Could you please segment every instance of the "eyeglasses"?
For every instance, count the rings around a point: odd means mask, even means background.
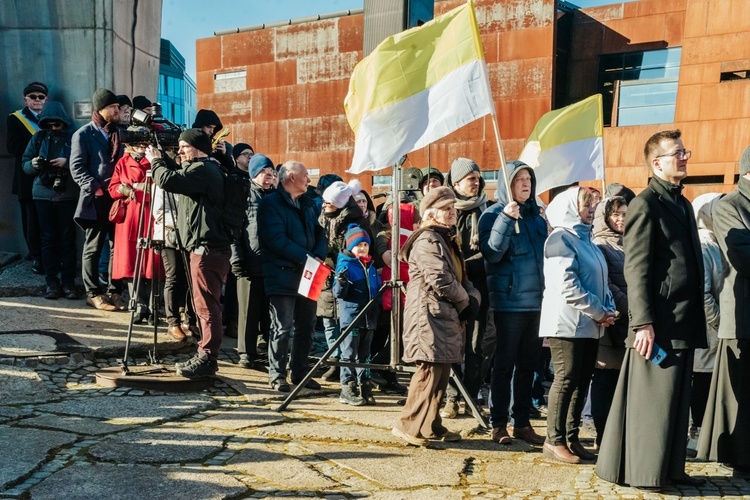
[[[248,151],[246,151],[242,153],[241,152],[240,156],[244,156],[248,158],[251,158],[253,155],[254,154]]]
[[[38,94],[28,94],[26,97],[32,100],[46,100],[47,96],[46,95]]]
[[[672,156],[677,158],[678,159],[682,160],[686,160],[690,158],[692,154],[692,151],[688,150],[677,150],[677,151],[656,156],[655,158],[659,158],[668,156]]]

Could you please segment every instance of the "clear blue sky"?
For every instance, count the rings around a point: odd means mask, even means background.
[[[202,38],[212,37],[214,32],[227,29],[327,13],[344,10],[362,8],[364,0],[163,0],[162,25],[162,37],[171,41],[185,58],[188,73],[195,79],[195,40]],[[620,3],[615,0],[571,0],[573,4],[583,7],[614,3]]]

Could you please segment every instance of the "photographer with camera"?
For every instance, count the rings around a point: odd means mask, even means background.
[[[48,101],[40,111],[40,130],[34,134],[27,146],[22,159],[24,172],[34,178],[32,189],[32,198],[37,210],[40,226],[42,261],[44,268],[47,287],[43,296],[47,299],[58,299],[61,295],[68,299],[77,299],[74,283],[76,264],[76,236],[73,218],[78,197],[78,186],[71,179],[67,168],[71,150],[71,139],[70,120],[62,104],[56,101]]]
[[[222,165],[227,168],[233,168],[235,164],[232,153],[233,149],[231,144],[222,139],[230,133],[227,129],[222,133],[223,126],[218,116],[213,110],[202,109],[197,112],[192,128],[196,128],[200,129],[210,137],[212,142],[212,146],[211,157],[218,161]]]

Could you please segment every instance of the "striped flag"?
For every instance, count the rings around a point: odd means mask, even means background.
[[[348,121],[356,136],[353,162],[348,172],[357,173],[368,170],[378,170],[392,166],[405,154],[424,147],[481,117],[494,112],[486,65],[472,0],[463,5],[446,13],[421,26],[387,38],[368,56],[358,63],[353,72],[344,105]]]
[[[317,302],[325,282],[332,271],[332,269],[322,262],[308,255],[307,259],[298,290],[299,294]]]
[[[599,180],[604,178],[604,165],[602,103],[602,96],[597,94],[576,103],[544,114],[538,122],[520,156],[519,160],[534,168],[537,182],[536,189],[537,195],[554,187],[567,185],[578,181]]]

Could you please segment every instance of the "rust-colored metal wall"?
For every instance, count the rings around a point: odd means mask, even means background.
[[[595,93],[599,54],[682,46],[682,55],[674,123],[643,126],[613,127],[605,129],[606,182],[620,182],[638,191],[646,186],[650,173],[643,157],[643,147],[648,137],[659,130],[677,128],[682,129],[685,146],[694,152],[689,164],[689,176],[723,176],[723,184],[687,184],[685,192],[691,198],[706,192],[727,192],[732,189],[740,155],[750,141],[750,80],[720,82],[721,72],[750,69],[750,3],[746,0],[647,0],[581,10],[577,15],[574,34],[576,50],[569,85],[572,101]]]
[[[212,108],[232,130],[229,142],[246,142],[278,163],[295,158],[310,168],[319,168],[321,173],[335,172],[345,178],[353,153],[354,137],[344,115],[343,104],[352,70],[362,56],[363,34],[363,14],[197,40],[197,87],[199,108]],[[506,156],[513,159],[517,156],[539,117],[551,109],[552,95],[555,0],[477,0],[475,4]],[[430,163],[445,172],[454,158],[462,156],[472,158],[484,169],[498,169],[498,156],[491,118],[484,117],[430,146]],[[244,88],[223,92],[216,84],[215,75],[243,70],[247,72]],[[427,164],[427,148],[408,155],[411,164],[420,168]],[[464,0],[448,0],[435,3],[436,16],[462,4]]]

